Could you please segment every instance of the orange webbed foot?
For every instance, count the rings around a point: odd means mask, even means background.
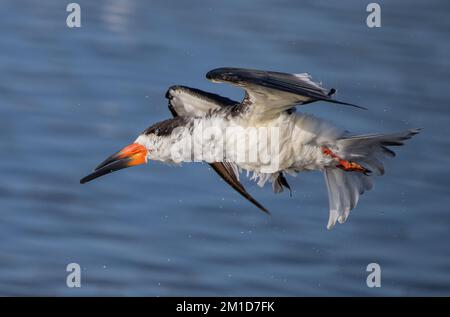
[[[322,147],[322,151],[324,154],[329,156],[337,160],[338,160],[338,165],[335,166],[345,171],[351,171],[360,172],[366,175],[370,175],[372,172],[356,162],[345,160],[341,158],[328,148],[326,147]]]

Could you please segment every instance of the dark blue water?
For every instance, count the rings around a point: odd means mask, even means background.
[[[382,1],[382,28],[370,29],[365,25],[367,3],[359,1],[188,1],[78,1],[82,10],[82,28],[70,29],[65,26],[67,1],[10,1],[0,3],[0,295],[435,295],[450,295],[450,197],[449,193],[450,121],[449,86],[450,26],[448,1]],[[339,98],[369,107],[369,113],[319,103],[301,109],[332,120],[353,132],[384,132],[423,126],[424,131],[398,151],[398,158],[386,162],[387,174],[377,179],[374,190],[364,195],[347,223],[327,232],[328,202],[321,173],[302,174],[290,180],[295,196],[274,195],[269,187],[261,189],[246,181],[249,191],[273,212],[272,218],[264,215],[224,184],[205,164],[184,164],[181,168],[154,163],[120,172],[82,186],[78,180],[108,155],[134,140],[137,134],[152,123],[169,117],[164,94],[168,85],[183,84],[240,98],[242,93],[234,88],[207,82],[203,75],[211,68],[231,66],[310,73],[327,87],[337,87]],[[75,262],[82,266],[82,287],[74,290],[66,287],[66,264]],[[382,267],[382,288],[373,289],[366,287],[366,266],[373,261]]]

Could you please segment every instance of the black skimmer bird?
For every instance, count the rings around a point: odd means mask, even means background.
[[[211,81],[230,83],[245,90],[245,98],[240,102],[197,89],[181,86],[171,86],[166,93],[172,118],[155,124],[144,130],[134,142],[106,159],[96,167],[92,173],[79,181],[85,183],[108,173],[132,166],[143,164],[150,160],[174,163],[185,161],[205,161],[234,189],[264,212],[269,212],[246,191],[239,179],[241,170],[254,173],[252,177],[261,187],[268,181],[272,182],[273,191],[279,193],[285,188],[292,191],[284,175],[314,170],[322,171],[327,185],[329,198],[329,219],[327,228],[332,228],[336,222],[343,223],[357,203],[360,195],[372,188],[373,174],[382,175],[385,171],[381,160],[385,157],[392,157],[396,154],[388,147],[402,145],[404,141],[419,133],[419,128],[388,134],[353,135],[329,122],[307,114],[295,113],[295,107],[319,101],[362,108],[358,106],[333,99],[335,89],[327,90],[312,80],[308,74],[295,74],[236,68],[218,68],[207,73],[206,77]]]

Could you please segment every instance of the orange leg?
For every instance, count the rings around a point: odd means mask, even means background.
[[[359,164],[355,162],[345,160],[341,158],[331,151],[330,149],[326,147],[322,147],[322,150],[323,154],[327,155],[337,160],[339,164],[335,166],[345,171],[354,171],[363,173],[366,175],[368,175],[372,172]]]

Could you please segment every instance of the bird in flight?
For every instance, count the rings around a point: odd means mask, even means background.
[[[254,174],[250,177],[262,187],[266,182],[271,182],[274,193],[282,192],[285,188],[292,192],[285,175],[295,175],[303,171],[320,170],[324,175],[329,197],[329,217],[327,228],[331,229],[337,222],[344,223],[352,209],[356,207],[360,195],[371,189],[374,174],[381,176],[384,172],[382,159],[396,156],[390,147],[403,145],[404,141],[418,133],[421,129],[412,129],[398,133],[354,135],[327,121],[308,114],[297,113],[295,107],[319,101],[359,108],[363,107],[333,99],[336,89],[327,90],[305,73],[296,74],[237,68],[218,68],[207,73],[206,78],[214,82],[226,82],[241,88],[246,92],[241,102],[197,89],[184,86],[171,86],[167,92],[168,106],[173,118],[156,123],[143,131],[134,142],[109,157],[97,166],[93,172],[80,180],[82,184],[117,170],[146,163],[151,160],[173,163],[184,161],[206,161],[217,174],[236,191],[261,210],[268,213],[270,212],[249,194],[239,179],[241,171]]]

